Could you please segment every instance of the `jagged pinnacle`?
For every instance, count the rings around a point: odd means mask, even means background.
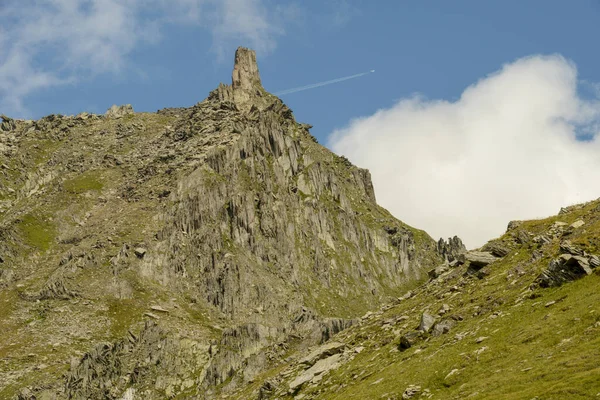
[[[235,54],[235,60],[232,75],[232,87],[236,90],[242,90],[253,91],[258,87],[262,87],[256,59],[256,55],[255,51],[244,47],[238,47]]]

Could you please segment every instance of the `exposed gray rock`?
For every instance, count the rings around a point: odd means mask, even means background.
[[[570,254],[570,255],[579,256],[583,256],[585,252],[581,249],[573,245],[570,241],[566,240],[562,241],[560,245],[560,249],[561,253]]]
[[[16,129],[16,124],[14,120],[15,119],[10,118],[5,115],[0,115],[0,119],[3,121],[0,124],[0,131],[8,132],[12,131]]]
[[[135,248],[134,251],[135,255],[139,258],[143,258],[147,251],[148,250],[142,247],[137,247],[139,248]]]
[[[430,279],[434,279],[438,277],[444,273],[450,270],[450,266],[447,264],[443,264],[427,272]]]
[[[583,220],[580,219],[574,222],[570,225],[571,228],[576,229],[581,227],[586,224],[585,223]]]
[[[538,235],[533,238],[533,242],[540,245],[544,245],[552,242],[552,239],[546,235]]]
[[[410,386],[406,388],[402,395],[402,399],[404,400],[408,400],[421,393],[421,387],[416,385],[410,385]]]
[[[405,334],[400,338],[400,341],[398,346],[400,350],[405,350],[413,346],[421,340],[423,339],[423,333],[420,331],[413,331]]]
[[[134,112],[133,108],[131,104],[125,104],[127,105],[122,105],[120,106],[114,105],[109,108],[104,115],[108,118],[112,118],[114,119],[121,118],[127,115],[133,114]]]
[[[557,258],[551,261],[547,269],[538,276],[535,281],[540,287],[548,287],[559,286],[564,283],[578,279],[592,273],[588,259],[580,256],[574,256],[570,254],[563,254]]]
[[[321,338],[320,342],[325,343],[335,335],[340,332],[352,326],[357,324],[359,320],[357,319],[330,318],[329,318],[326,318],[319,322],[321,326]]]
[[[510,221],[508,224],[506,232],[512,231],[522,225],[523,221],[513,220],[515,221]]]
[[[466,261],[469,261],[471,267],[476,268],[474,269],[479,269],[498,260],[498,257],[494,256],[491,252],[477,251],[470,251],[465,254]]]
[[[596,255],[590,255],[588,259],[590,267],[590,268],[594,269],[600,267],[600,257],[599,257]]]
[[[451,310],[451,307],[447,304],[443,304],[439,311],[438,310],[438,315],[443,315],[447,313]]]
[[[517,229],[516,232],[513,232],[513,236],[515,241],[519,244],[525,244],[530,242],[531,238],[531,234],[528,232],[522,229]]]
[[[326,358],[318,361],[310,368],[302,373],[298,376],[290,383],[289,387],[292,392],[296,391],[303,385],[307,382],[311,381],[317,376],[328,372],[338,367],[340,364],[342,358],[342,354],[336,354]]]
[[[423,313],[421,317],[420,323],[418,328],[416,329],[418,330],[425,333],[429,332],[433,326],[436,320],[435,317],[427,313]]]
[[[497,257],[505,257],[510,251],[510,250],[506,245],[499,241],[491,241],[484,245],[481,250],[485,252],[488,252]]]
[[[561,209],[559,211],[559,215],[562,215],[567,214],[571,212],[579,210],[583,208],[583,205],[581,204],[576,204],[576,205],[565,207],[561,207]]]
[[[436,323],[433,327],[431,334],[433,336],[440,336],[449,332],[456,324],[456,322],[452,319],[445,319],[441,321]]]
[[[343,351],[346,346],[344,343],[336,342],[330,342],[321,346],[313,351],[303,358],[299,360],[299,363],[311,366],[321,359],[328,357],[332,355],[337,354]]]
[[[459,255],[465,253],[467,250],[461,239],[456,236],[448,239],[446,243],[441,237],[437,244],[437,248],[438,252],[447,262],[451,262],[457,259]]]

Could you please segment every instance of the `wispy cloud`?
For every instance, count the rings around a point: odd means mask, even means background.
[[[329,3],[332,10],[331,15],[331,19],[333,26],[338,27],[344,26],[350,22],[354,18],[360,14],[360,9],[354,4],[348,0],[336,0]]]
[[[263,54],[274,50],[278,36],[284,35],[282,7],[267,7],[263,0],[23,0],[1,5],[0,10],[0,109],[7,113],[26,114],[25,98],[39,90],[75,82],[84,77],[105,73],[118,73],[133,67],[129,55],[137,46],[155,43],[162,39],[163,29],[167,24],[180,23],[190,24],[209,31],[213,37],[213,50],[220,55],[233,40],[243,40]]]
[[[577,71],[574,64],[559,56],[533,56],[516,61],[467,88],[456,101],[428,100],[417,96],[400,100],[393,107],[379,111],[373,115],[353,121],[345,128],[334,133],[330,143],[334,150],[347,156],[357,164],[371,170],[378,201],[401,219],[438,237],[461,236],[469,246],[478,246],[503,232],[509,220],[528,219],[556,214],[560,207],[600,197],[600,182],[597,178],[600,170],[600,104],[597,99],[583,98],[577,90]],[[587,135],[586,141],[577,140],[580,133]]]

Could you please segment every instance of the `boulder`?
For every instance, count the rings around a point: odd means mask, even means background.
[[[420,331],[414,331],[408,333],[404,335],[400,338],[400,341],[398,346],[401,351],[405,350],[413,346],[423,338],[422,332]]]
[[[329,357],[318,361],[310,368],[299,375],[291,382],[289,387],[292,392],[297,391],[301,386],[310,381],[317,376],[325,373],[336,368],[340,365],[342,354],[336,354]]]
[[[533,238],[533,242],[540,245],[544,245],[550,243],[551,243],[552,239],[546,235],[538,235]]]
[[[421,317],[421,320],[418,328],[416,329],[418,330],[425,333],[429,332],[433,326],[436,320],[435,317],[434,317],[427,313],[423,313]]]
[[[561,253],[570,254],[570,255],[579,256],[583,256],[585,252],[581,249],[573,245],[570,241],[566,240],[562,242],[561,241],[560,248]]]
[[[0,126],[0,131],[3,131],[8,132],[16,129],[16,125],[15,120],[4,115],[0,115],[0,121],[1,119]]]
[[[444,273],[448,271],[449,271],[450,268],[448,264],[443,264],[439,266],[429,271],[428,270],[428,275],[431,279],[435,279]]]
[[[580,278],[593,273],[587,258],[580,256],[574,256],[570,254],[563,254],[550,262],[548,268],[537,277],[535,281],[540,287],[555,287]]]
[[[571,228],[576,229],[581,227],[586,224],[585,223],[583,220],[579,219],[570,225]]]
[[[342,352],[346,346],[344,343],[337,342],[329,342],[321,346],[314,350],[305,357],[299,360],[299,363],[311,366],[320,360],[335,354]]]
[[[434,325],[431,334],[433,336],[440,336],[449,332],[456,324],[456,322],[452,319],[444,319]]]
[[[145,248],[139,247],[137,248],[135,248],[134,251],[135,255],[139,258],[143,258],[147,251]]]
[[[452,237],[454,238],[449,238],[446,243],[441,237],[437,244],[437,250],[440,255],[444,258],[446,262],[451,262],[457,259],[459,255],[465,253],[467,250],[461,239],[456,236]]]
[[[502,243],[498,241],[492,241],[487,243],[487,244],[483,246],[482,251],[491,253],[493,255],[497,257],[505,257],[510,251],[510,249]]]
[[[476,269],[479,269],[492,263],[499,259],[490,252],[478,251],[470,251],[465,254],[466,260],[470,262],[470,266]]]
[[[512,231],[513,230],[517,228],[522,225],[523,221],[519,221],[515,220],[516,221],[510,221],[508,224],[506,232]]]
[[[412,398],[420,393],[421,393],[421,387],[419,386],[413,385],[408,386],[404,392],[403,391],[402,398],[403,400],[407,400]]]

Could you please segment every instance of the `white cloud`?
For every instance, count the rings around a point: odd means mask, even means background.
[[[242,40],[264,54],[275,49],[277,37],[284,34],[280,12],[270,12],[263,2],[268,0],[24,0],[0,6],[0,108],[7,113],[27,114],[23,102],[26,97],[41,89],[74,82],[85,77],[103,73],[119,73],[131,66],[130,53],[141,44],[155,43],[160,40],[163,28],[169,24],[187,23],[209,31],[213,37],[213,48],[220,56],[227,44]]]
[[[448,237],[457,233],[469,247],[480,246],[488,240],[503,234],[509,220],[538,218],[556,214],[560,207],[600,197],[600,133],[598,129],[600,118],[600,103],[582,99],[577,92],[577,73],[575,65],[559,56],[532,56],[504,66],[501,70],[481,80],[465,90],[457,101],[452,102],[414,97],[401,100],[389,109],[381,110],[371,116],[351,121],[347,127],[331,134],[330,145],[337,153],[344,154],[356,164],[370,169],[379,203],[407,223],[426,230],[435,237]],[[593,133],[590,141],[582,142],[575,139],[578,132]]]

